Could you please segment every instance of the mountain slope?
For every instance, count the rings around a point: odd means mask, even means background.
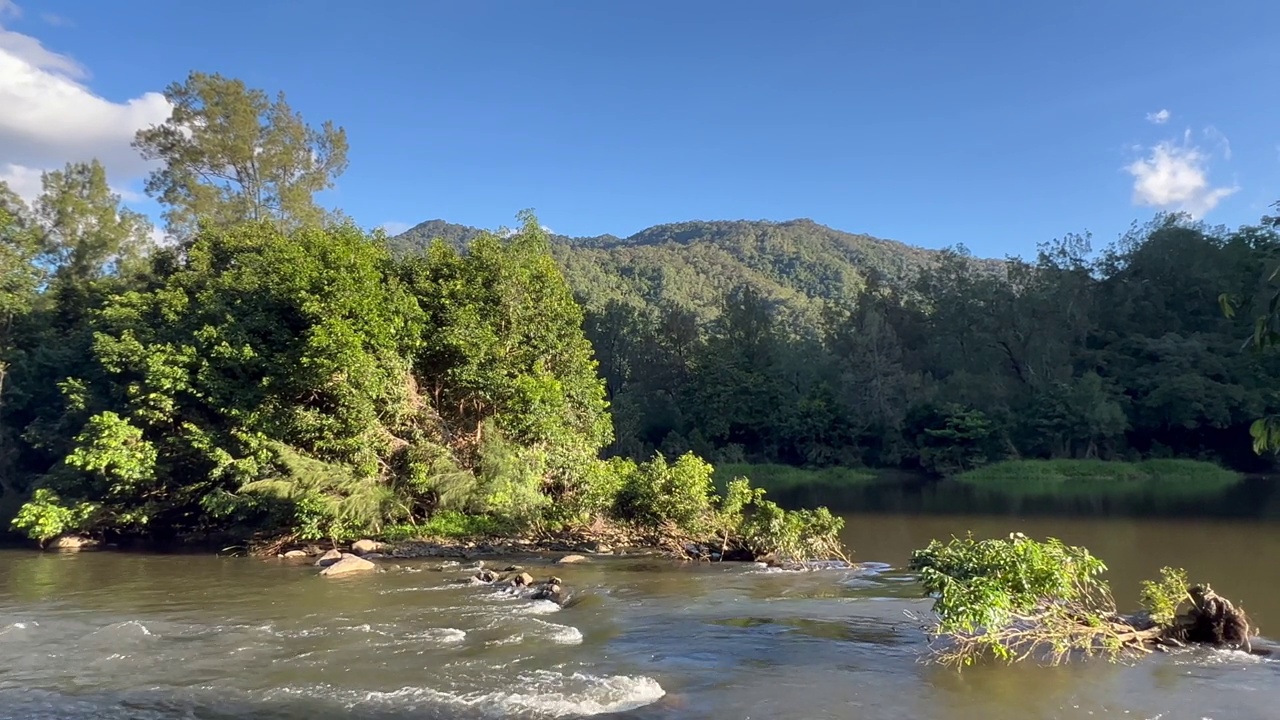
[[[890,285],[903,286],[918,272],[940,257],[940,252],[860,234],[841,232],[806,219],[783,221],[693,221],[654,226],[624,239],[609,235],[585,238],[553,236],[555,254],[576,292],[588,306],[598,307],[612,300],[638,305],[677,301],[704,317],[711,316],[724,293],[737,285],[749,285],[766,297],[805,315],[816,308],[818,301],[845,298],[858,292],[872,273]],[[482,230],[432,219],[391,239],[390,244],[397,253],[419,252],[437,237],[461,249]],[[982,269],[999,273],[1003,265],[998,261],[980,261]]]

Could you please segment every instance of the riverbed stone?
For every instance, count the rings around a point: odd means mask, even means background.
[[[282,557],[289,559],[303,558],[308,557],[308,553],[305,550],[295,549],[294,550],[290,550],[284,553]]]
[[[511,581],[514,586],[519,587],[532,585],[534,581],[531,575],[525,572],[521,572],[511,577]]]
[[[595,554],[612,554],[612,547],[605,542],[597,541],[590,541],[583,544],[578,548],[579,552]]]
[[[343,558],[344,554],[335,549],[332,549],[320,556],[315,565],[319,567],[328,567],[338,562]]]
[[[532,595],[530,599],[537,600],[548,600],[560,605],[564,605],[568,598],[568,594],[558,583],[547,583],[538,587]]]
[[[555,562],[558,564],[580,564],[588,561],[585,556],[578,554],[569,554],[560,558]]]
[[[359,556],[365,556],[371,553],[382,553],[386,548],[386,544],[369,539],[361,539],[352,544],[351,552]]]
[[[66,534],[53,538],[46,543],[45,548],[49,550],[60,551],[79,551],[83,550],[96,549],[99,545],[98,541],[85,536],[74,534]]]
[[[473,575],[473,579],[479,582],[488,584],[495,582],[498,578],[497,574],[490,570],[484,570],[482,569]]]
[[[320,575],[328,577],[375,570],[377,566],[373,563],[354,554],[344,553],[338,561],[324,568],[320,571]]]

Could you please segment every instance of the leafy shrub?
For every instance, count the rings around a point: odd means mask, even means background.
[[[1033,614],[1072,615],[1101,624],[1102,615],[1111,610],[1109,587],[1099,577],[1107,567],[1084,548],[1065,545],[1053,537],[1041,543],[1016,532],[1006,538],[975,540],[971,535],[944,543],[934,539],[926,548],[913,552],[908,567],[920,573],[920,581],[927,593],[935,597],[933,611],[937,618],[935,633],[973,637],[973,648],[988,648],[1001,658],[1012,659],[1013,651],[1004,641],[1003,631]],[[1070,641],[1071,637],[1049,637],[1050,641]]]
[[[1142,606],[1146,609],[1153,621],[1159,625],[1169,625],[1174,621],[1179,607],[1183,601],[1188,599],[1188,578],[1185,570],[1165,567],[1161,571],[1159,581],[1143,580],[1140,598]]]
[[[35,490],[31,499],[23,505],[11,523],[13,528],[22,531],[42,545],[50,539],[66,533],[86,530],[91,517],[98,509],[98,505],[91,503],[79,503],[71,507],[65,506],[57,494],[48,488],[40,488]]]
[[[758,555],[773,555],[781,561],[804,561],[816,559],[843,558],[843,551],[839,537],[844,525],[843,519],[833,515],[824,506],[814,510],[805,509],[788,511],[762,497],[763,491],[757,489],[751,514],[745,518],[740,527],[741,540]]]
[[[479,473],[480,483],[480,510],[503,519],[514,527],[525,528],[539,524],[552,500],[542,491],[547,471],[546,457],[538,448],[521,448],[509,442],[494,428],[485,433],[480,453]]]
[[[705,538],[713,532],[714,498],[712,478],[713,469],[710,464],[690,452],[683,455],[670,465],[661,454],[656,454],[651,460],[640,464],[627,460],[616,461],[613,467],[621,478],[621,488],[616,498],[614,509],[615,516],[651,531],[660,532],[669,524],[691,538]]]

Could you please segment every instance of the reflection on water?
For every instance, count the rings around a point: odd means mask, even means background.
[[[1280,555],[1280,533],[1263,522],[1113,519],[1060,519],[1002,516],[864,514],[847,517],[847,539],[867,568],[791,574],[738,565],[679,565],[647,559],[607,558],[554,570],[586,600],[565,610],[480,586],[456,583],[462,572],[433,570],[433,563],[410,563],[375,575],[323,580],[311,567],[275,561],[102,553],[63,556],[11,551],[0,555],[0,719],[108,720],[548,717],[961,719],[1269,718],[1280,695],[1280,664],[1236,653],[1195,652],[1155,657],[1129,667],[1087,662],[1058,668],[985,666],[959,673],[919,662],[926,638],[905,612],[926,612],[929,605],[902,566],[912,549],[953,533],[1053,535],[1088,546],[1111,566],[1110,576],[1122,604],[1136,602],[1137,581],[1175,563],[1244,605],[1264,630],[1280,620],[1280,580],[1263,563]]]
[[[891,481],[839,486],[794,486],[770,492],[770,496],[781,504],[791,507],[814,507],[825,505],[835,510],[867,512],[977,515],[982,514],[1012,514],[1103,517],[1207,517],[1280,519],[1280,478],[1251,476],[1225,488],[1186,488],[1172,482],[1168,488],[1153,487],[1113,494],[1101,492],[1026,494],[977,487],[959,482],[896,477]]]

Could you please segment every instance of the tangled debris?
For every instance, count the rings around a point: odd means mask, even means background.
[[[1142,611],[1127,615],[1118,614],[1108,585],[1100,577],[1107,567],[1084,548],[1068,546],[1053,538],[1040,542],[1017,533],[1001,539],[953,538],[948,544],[937,541],[913,553],[909,567],[918,572],[927,594],[934,598],[931,636],[937,661],[964,667],[987,655],[1010,662],[1036,657],[1056,663],[1075,655],[1099,655],[1113,659],[1193,644],[1253,652],[1251,637],[1256,636],[1245,612],[1206,585],[1188,583],[1184,571],[1165,567],[1160,580],[1143,583]]]

